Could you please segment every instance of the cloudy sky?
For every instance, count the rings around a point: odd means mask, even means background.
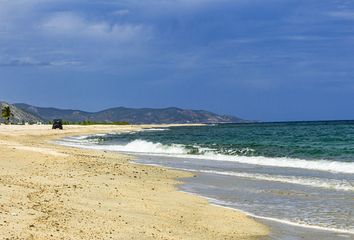
[[[354,119],[354,0],[107,0],[0,0],[0,99],[12,102],[24,102],[41,106],[53,106],[65,108],[78,108],[90,111],[116,106],[139,107],[162,107],[175,106],[184,108],[205,109],[224,114],[232,114],[248,119],[271,121],[287,120]]]

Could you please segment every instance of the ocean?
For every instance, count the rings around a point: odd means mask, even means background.
[[[115,133],[87,136],[70,137],[62,140],[61,144],[73,146],[123,152],[133,154],[138,164],[156,165],[195,172],[195,177],[184,179],[184,184],[179,186],[179,190],[205,197],[212,204],[239,210],[268,224],[273,232],[270,239],[354,239],[354,121],[331,121],[329,122],[297,122],[275,123],[233,124],[221,124],[193,127],[177,127],[148,129],[137,132]]]

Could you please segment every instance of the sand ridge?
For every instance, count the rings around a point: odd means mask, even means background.
[[[79,149],[55,145],[50,141],[66,136],[137,130],[152,126],[66,126],[65,131],[52,131],[49,126],[0,126],[0,239],[194,239],[255,239],[265,237],[268,233],[267,228],[241,213],[209,205],[204,199],[176,191],[177,178],[193,176],[190,173],[134,164],[130,163],[131,158],[122,154]]]

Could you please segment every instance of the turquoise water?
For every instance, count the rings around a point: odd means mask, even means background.
[[[228,124],[194,127],[177,127],[148,129],[138,132],[114,133],[90,136],[72,137],[60,142],[66,145],[128,153],[136,155],[135,162],[150,165],[157,165],[177,169],[186,170],[196,173],[196,177],[185,180],[185,184],[180,186],[181,190],[207,197],[211,203],[244,211],[253,216],[288,226],[274,231],[282,234],[271,239],[354,239],[354,121],[341,121],[337,122],[302,122],[280,123]]]

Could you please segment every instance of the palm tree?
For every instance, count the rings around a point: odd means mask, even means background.
[[[4,108],[3,106],[2,112],[2,116],[5,120],[5,123],[8,124],[10,123],[10,119],[12,115],[13,117],[13,114],[11,112],[10,106],[5,106]]]

